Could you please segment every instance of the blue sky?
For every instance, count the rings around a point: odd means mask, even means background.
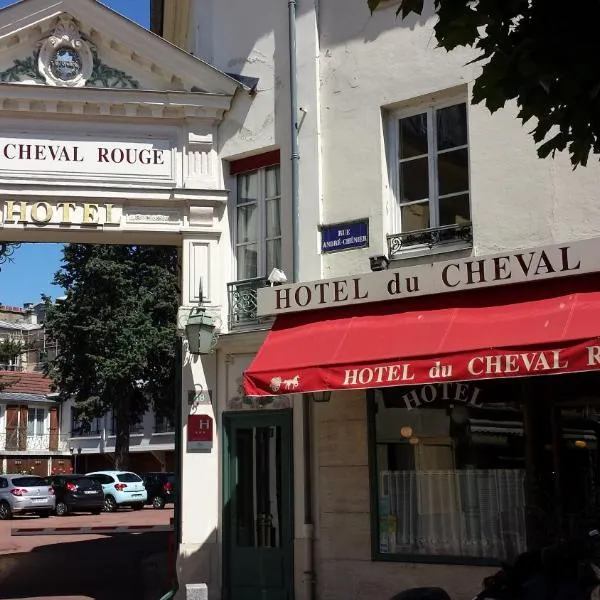
[[[56,298],[64,292],[58,287],[51,284],[54,274],[59,268],[62,255],[61,250],[62,246],[57,244],[24,244],[12,255],[12,262],[0,264],[0,303],[5,305],[20,306],[25,302],[38,302],[42,293]],[[102,3],[147,28],[149,28],[150,0],[102,0]],[[0,9],[15,3],[15,0],[0,0]],[[3,19],[0,13],[0,24]]]

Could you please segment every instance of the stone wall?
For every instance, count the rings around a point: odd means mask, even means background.
[[[420,586],[442,586],[449,592],[454,600],[469,600],[480,590],[481,580],[493,570],[479,567],[391,562],[372,562],[371,555],[370,507],[367,439],[367,408],[365,392],[339,392],[333,394],[331,402],[314,404],[315,424],[317,505],[316,554],[317,597],[321,600],[386,600],[403,589]]]

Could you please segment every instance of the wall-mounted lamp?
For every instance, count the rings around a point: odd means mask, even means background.
[[[283,270],[277,268],[273,268],[269,275],[267,279],[271,286],[281,284],[287,282],[287,277]]]
[[[216,318],[206,313],[206,308],[199,306],[193,308],[188,318],[185,328],[189,352],[196,355],[208,354],[212,352],[216,344]]]
[[[369,257],[371,271],[378,271],[387,270],[389,264],[389,260],[386,256],[382,255],[377,255]]]
[[[316,403],[326,403],[330,401],[332,392],[330,391],[322,391],[320,392],[311,392],[308,394],[312,401]]]

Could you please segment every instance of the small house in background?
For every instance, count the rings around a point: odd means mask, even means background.
[[[45,320],[45,304],[26,304],[23,308],[0,305],[0,341],[9,340],[22,345],[22,353],[5,360],[0,360],[0,472],[16,473],[27,472],[42,476],[70,472],[83,472],[114,467],[114,453],[115,447],[114,420],[111,414],[89,421],[80,419],[72,402],[58,403],[58,392],[51,391],[51,380],[42,373],[44,362],[53,358],[57,351],[56,344],[47,338],[43,324]],[[131,469],[138,472],[172,470],[174,465],[174,424],[168,418],[148,412],[139,422],[131,425]]]

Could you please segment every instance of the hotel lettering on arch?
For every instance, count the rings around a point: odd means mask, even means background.
[[[595,238],[495,255],[436,262],[325,280],[268,287],[258,291],[259,314],[277,318],[244,378],[245,393],[258,397],[294,391],[319,401],[314,410],[342,414],[361,400],[366,412],[365,436],[368,444],[369,491],[361,489],[360,479],[353,482],[352,494],[370,493],[372,559],[481,565],[508,558],[556,535],[548,523],[556,518],[565,534],[576,534],[597,511],[594,493],[600,463],[600,239]],[[562,513],[552,513],[558,499]]]

